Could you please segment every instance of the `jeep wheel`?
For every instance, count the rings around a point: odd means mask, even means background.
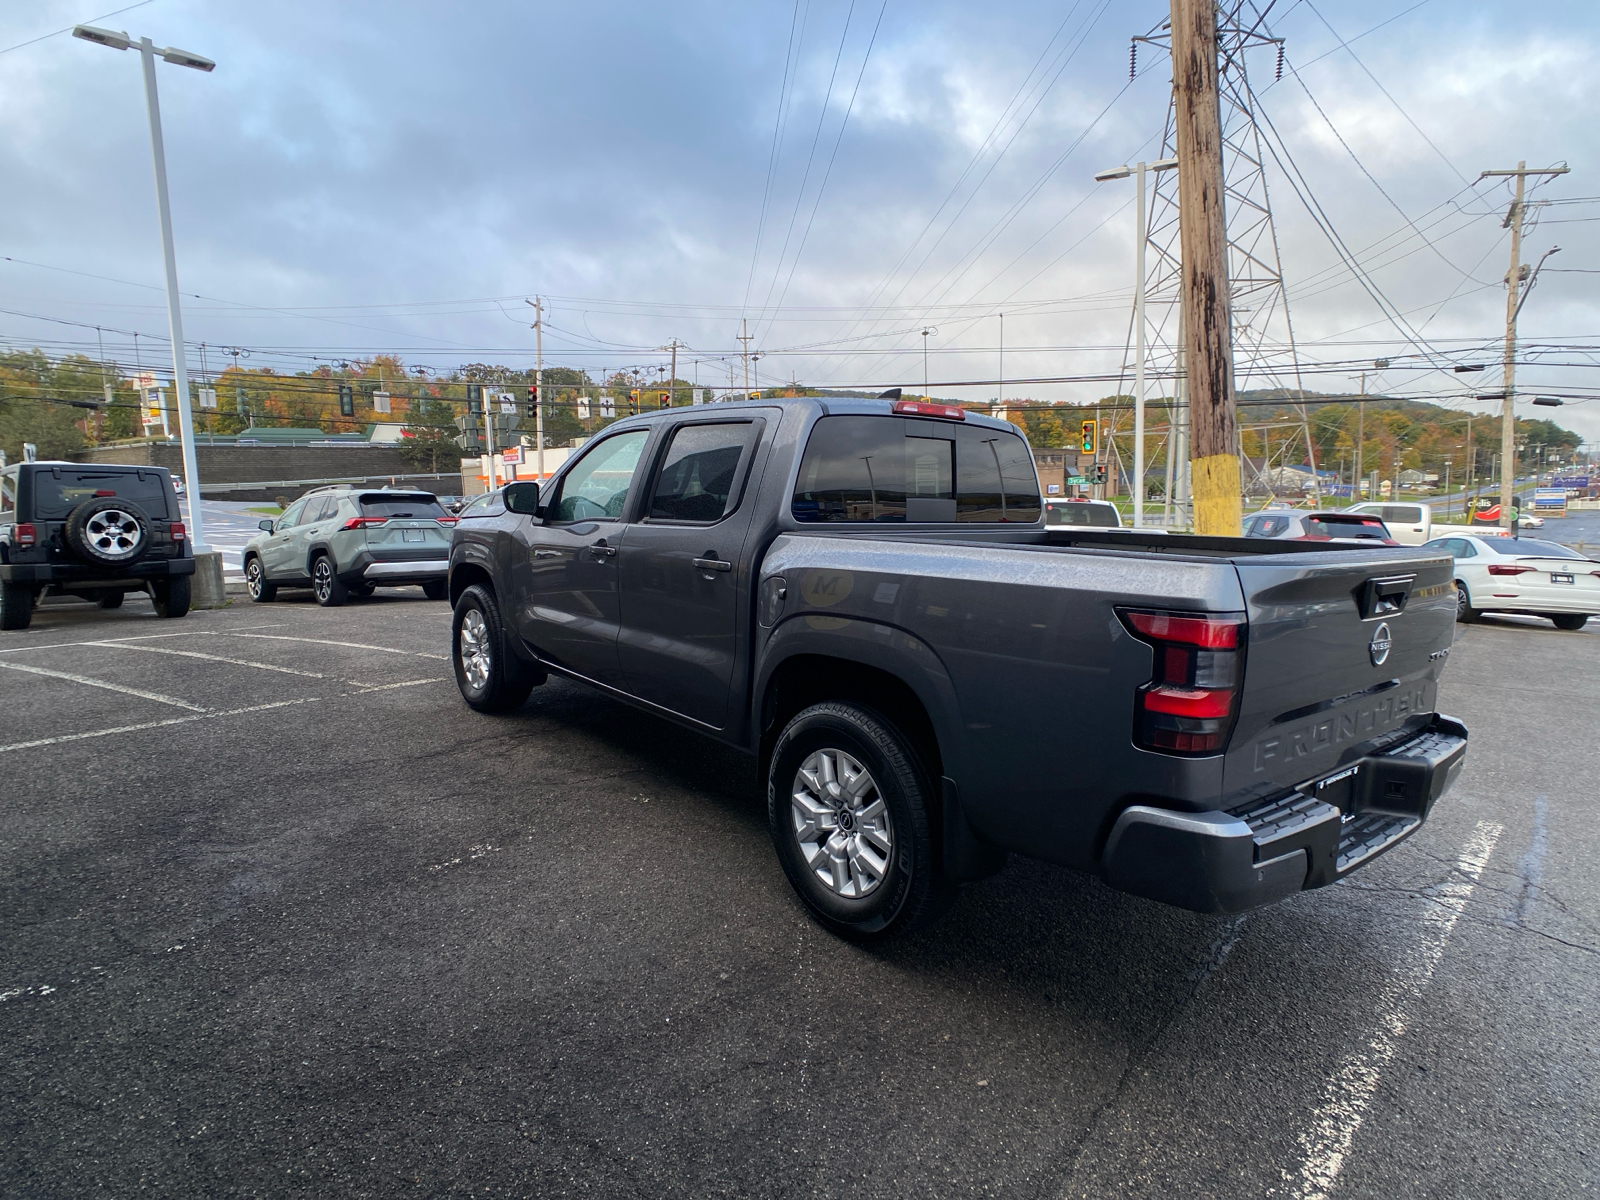
[[[165,618],[181,618],[189,612],[191,597],[191,579],[186,574],[151,583],[152,600],[157,616]]]
[[[64,534],[68,547],[82,560],[92,565],[121,567],[136,560],[148,549],[151,542],[151,527],[146,516],[138,506],[112,496],[87,500],[72,510],[65,523]]]
[[[454,609],[452,627],[452,660],[459,689],[467,704],[480,712],[505,712],[520,706],[535,685],[544,680],[506,649],[503,628],[494,594],[482,585],[473,585],[463,592]]]
[[[444,600],[448,598],[448,582],[444,580],[434,580],[423,583],[422,587],[426,598],[433,601]]]
[[[860,940],[878,939],[902,932],[938,912],[953,891],[940,880],[934,852],[932,785],[912,743],[877,713],[851,704],[830,702],[808,707],[789,722],[774,747],[768,777],[768,823],[781,865],[794,888],[819,922],[837,934]]]
[[[345,603],[349,594],[349,588],[338,578],[332,559],[326,555],[319,555],[314,562],[312,572],[313,588],[318,604],[325,607],[338,607]]]
[[[35,602],[33,590],[27,586],[10,582],[0,582],[0,630],[22,630],[29,626]]]
[[[124,593],[120,591],[104,591],[98,598],[97,602],[99,607],[107,610],[118,609],[122,607],[124,600]]]
[[[257,557],[251,557],[246,562],[244,567],[245,581],[248,593],[253,602],[264,603],[273,601],[277,593],[277,586],[267,580],[261,560]]]

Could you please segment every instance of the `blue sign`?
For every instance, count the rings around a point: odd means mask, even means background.
[[[1584,475],[1582,476],[1556,476],[1551,481],[1551,487],[1576,490],[1586,490],[1590,485],[1591,476]]]

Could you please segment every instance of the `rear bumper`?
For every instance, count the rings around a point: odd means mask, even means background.
[[[442,579],[447,576],[449,563],[447,558],[425,560],[372,562],[363,568],[362,577],[369,582],[389,582],[394,583]]]
[[[1186,813],[1144,806],[1126,808],[1113,827],[1103,858],[1103,876],[1112,887],[1201,912],[1237,912],[1278,901],[1302,890],[1323,886],[1353,872],[1413,834],[1458,775],[1466,757],[1467,730],[1459,721],[1436,714],[1424,729],[1342,767],[1329,777],[1241,812]]]
[[[182,558],[141,560],[115,572],[85,564],[69,563],[0,563],[0,581],[40,586],[51,585],[80,587],[119,586],[137,587],[150,580],[182,575],[192,575],[195,571],[195,561],[191,556]]]

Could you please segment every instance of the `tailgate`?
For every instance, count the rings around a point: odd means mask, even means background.
[[[1224,789],[1230,797],[1264,797],[1335,771],[1343,763],[1361,756],[1363,744],[1393,729],[1421,727],[1436,708],[1437,682],[1453,640],[1456,607],[1451,557],[1430,551],[1389,548],[1235,561],[1246,601],[1248,637],[1239,717],[1225,757]]]
[[[369,526],[365,529],[367,547],[375,559],[381,561],[433,560],[448,557],[452,529],[431,518],[390,518],[381,525]]]

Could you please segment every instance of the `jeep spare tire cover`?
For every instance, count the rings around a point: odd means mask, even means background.
[[[70,512],[65,525],[65,538],[72,551],[90,563],[109,566],[123,566],[139,558],[151,544],[151,528],[148,518],[136,504],[114,497],[102,497],[85,501]]]

